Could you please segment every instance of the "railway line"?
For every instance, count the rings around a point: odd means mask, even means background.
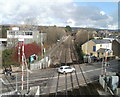
[[[80,68],[80,64],[79,67],[81,73],[82,77],[82,78],[85,84],[83,85],[80,84],[80,80],[78,76],[79,76],[76,71],[74,73],[64,74],[65,75],[61,74],[58,73],[57,84],[55,93],[49,94],[51,95],[55,95],[53,96],[58,97],[60,95],[67,97],[69,97],[69,95],[74,96],[72,97],[77,97],[79,94],[79,97],[82,97],[83,95],[87,97],[88,95],[92,97],[96,96],[97,94],[97,97],[99,97],[99,95],[96,89],[96,85],[95,87],[94,84],[91,83],[91,84],[88,83],[81,67]],[[74,40],[73,42],[71,38],[69,39],[68,40],[67,45],[64,44],[62,49],[62,53],[60,57],[60,65],[71,65],[75,68],[76,68],[74,64],[74,63],[79,64],[78,60],[76,51],[74,45]],[[68,58],[72,61],[70,64],[70,61],[68,61]],[[64,78],[62,77],[60,76],[64,76]],[[61,79],[64,79],[64,82],[63,80]],[[66,52],[69,51],[71,52]],[[69,56],[71,57],[68,57]],[[62,83],[61,81],[62,80]]]
[[[85,94],[90,96],[91,94],[92,96],[93,97],[93,94],[95,93],[91,93],[91,91],[89,87],[88,88],[88,84],[86,78],[80,65],[79,66],[79,68],[83,78],[86,86],[81,89],[85,90],[83,91],[86,92]],[[75,48],[75,44],[74,41],[71,41],[71,50],[72,52],[73,54],[70,55],[72,56],[74,54],[75,59],[76,59],[76,63],[79,64],[78,58],[77,53]],[[82,91],[80,95],[84,95],[82,93]],[[76,73],[76,78],[78,78],[77,75]],[[74,68],[76,67],[74,66],[73,64]],[[74,57],[72,57],[72,58],[73,58]],[[80,86],[79,87],[80,89]]]

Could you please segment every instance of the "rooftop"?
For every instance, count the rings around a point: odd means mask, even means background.
[[[101,48],[97,50],[97,52],[102,53],[108,52],[112,52],[112,50],[103,48]]]
[[[107,39],[103,39],[99,40],[97,39],[93,39],[92,41],[97,44],[110,43],[111,43],[111,41]]]
[[[116,39],[116,40],[120,45],[120,39]]]

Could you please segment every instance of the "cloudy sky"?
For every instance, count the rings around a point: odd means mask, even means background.
[[[105,1],[105,0],[101,1],[97,1],[97,2],[93,0],[93,1],[80,2],[79,0],[66,0],[66,3],[65,0],[0,0],[0,23],[3,24],[28,24],[45,25],[49,26],[50,25],[64,26],[69,25],[75,27],[86,27],[103,28],[116,29],[118,24],[118,2],[108,1],[106,0],[108,2],[102,2]]]

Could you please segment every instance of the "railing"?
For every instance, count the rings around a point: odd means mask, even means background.
[[[0,97],[2,97],[4,95],[14,95],[16,91],[10,91],[12,92],[8,92],[0,94]]]

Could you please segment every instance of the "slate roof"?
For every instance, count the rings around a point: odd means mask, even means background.
[[[111,43],[111,41],[107,39],[97,40],[99,39],[93,39],[92,41],[97,44],[110,43]]]
[[[117,42],[120,43],[120,39],[116,39]]]
[[[103,48],[101,48],[97,50],[97,52],[101,53],[110,52],[114,52],[112,50]]]

